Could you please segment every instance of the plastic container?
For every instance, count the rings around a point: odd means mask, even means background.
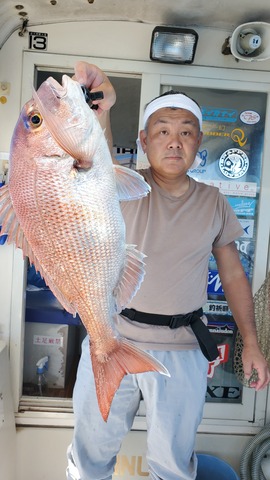
[[[198,465],[197,474],[196,480],[240,480],[239,477],[230,465],[223,460],[211,455],[203,454],[197,454],[198,461]]]

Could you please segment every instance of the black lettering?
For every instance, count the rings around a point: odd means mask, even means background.
[[[223,397],[216,394],[215,393],[216,390],[220,388],[220,386],[207,386],[207,394],[212,398],[221,398]]]
[[[225,386],[223,388],[223,394],[222,398],[227,399],[238,399],[240,396],[240,389],[239,387]]]

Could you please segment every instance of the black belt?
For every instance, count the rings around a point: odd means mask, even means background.
[[[173,315],[173,316],[148,313],[138,311],[134,309],[128,309],[126,308],[120,313],[131,320],[142,323],[161,326],[167,326],[172,329],[182,326],[190,326],[197,339],[203,354],[210,361],[215,360],[219,354],[216,344],[207,327],[201,319],[203,312],[202,308],[196,311],[186,314]]]

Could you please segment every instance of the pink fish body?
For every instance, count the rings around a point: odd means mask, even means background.
[[[91,357],[95,379],[97,398],[102,416],[107,421],[113,396],[125,374],[152,371],[168,374],[167,369],[149,355],[118,334],[114,326],[114,318],[131,299],[139,288],[144,276],[144,255],[133,246],[125,244],[125,227],[118,200],[130,200],[147,195],[149,188],[143,178],[135,172],[119,166],[113,166],[105,137],[94,112],[86,104],[79,84],[67,76],[63,76],[63,87],[51,78],[46,80],[22,110],[13,134],[10,157],[10,177],[9,184],[0,189],[0,214],[1,234],[7,234],[9,243],[14,242],[35,266],[59,301],[68,312],[79,315],[90,337]]]

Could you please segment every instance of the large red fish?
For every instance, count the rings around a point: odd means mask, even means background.
[[[144,276],[144,256],[132,245],[125,245],[125,227],[118,200],[130,200],[147,195],[149,187],[140,175],[129,169],[113,165],[105,137],[95,114],[86,103],[79,84],[67,76],[63,76],[62,86],[51,77],[45,81],[22,110],[13,134],[10,156],[10,179],[8,185],[0,189],[0,225],[2,222],[2,234],[8,234],[8,243],[14,242],[41,274],[52,291],[66,310],[74,315],[78,313],[90,337],[90,349],[99,406],[103,419],[107,420],[113,396],[125,374],[152,371],[168,374],[167,370],[152,357],[118,334],[114,326],[114,318],[131,299],[139,288]]]

